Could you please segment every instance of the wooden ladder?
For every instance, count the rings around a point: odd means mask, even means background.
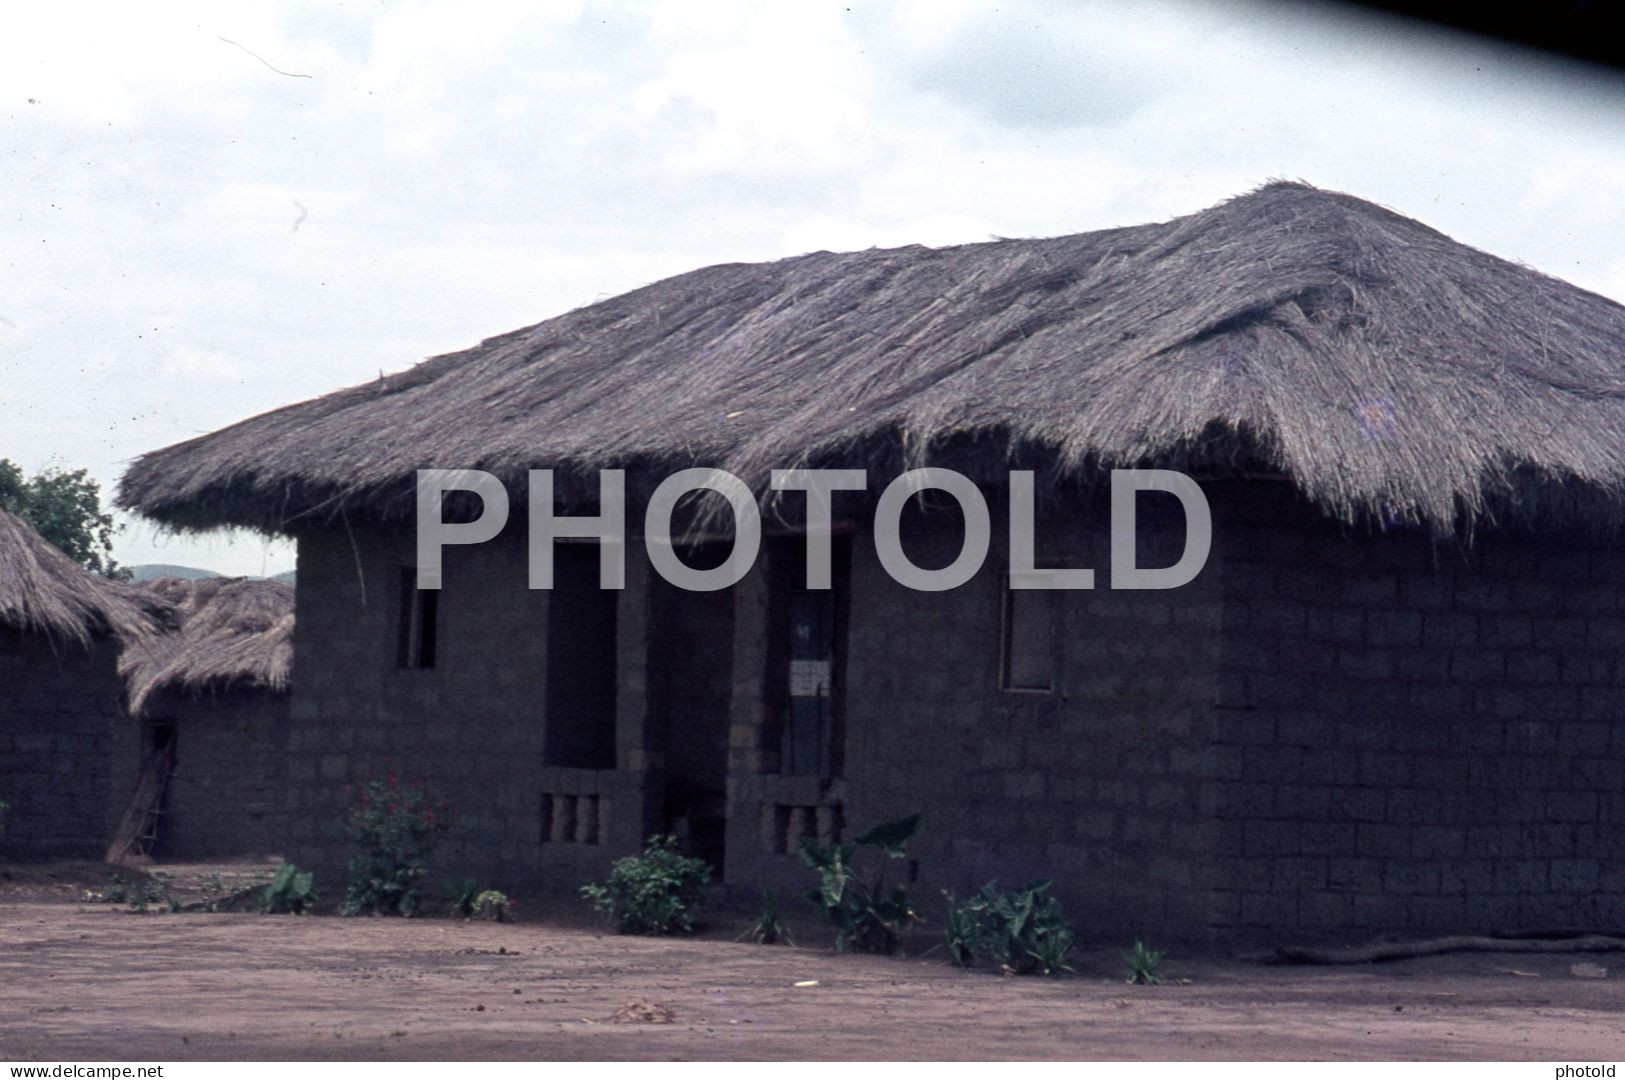
[[[174,747],[172,741],[153,752],[142,769],[132,801],[122,818],[106,856],[106,862],[117,865],[148,858],[156,841],[164,794],[175,765]]]

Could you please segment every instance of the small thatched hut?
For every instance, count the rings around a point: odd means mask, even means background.
[[[122,505],[179,528],[247,526],[298,537],[300,596],[288,774],[302,813],[290,825],[290,858],[341,866],[341,785],[370,770],[432,775],[459,808],[454,861],[496,881],[577,879],[657,829],[677,829],[741,886],[800,882],[796,841],[922,808],[929,824],[915,851],[922,886],[1050,876],[1088,926],[1173,931],[1620,924],[1625,911],[1625,556],[1610,542],[1625,492],[1625,308],[1352,197],[1284,182],[1171,222],[1048,239],[832,254],[698,270],[142,458],[123,479]],[[725,467],[765,494],[769,468],[867,467],[870,495],[839,499],[834,588],[806,588],[793,500],[771,502],[766,557],[732,590],[683,594],[665,585],[633,544],[623,592],[598,591],[591,547],[561,544],[553,591],[528,592],[523,512],[490,544],[448,550],[441,593],[413,590],[413,471],[427,467],[489,469],[521,503],[527,468],[555,468],[563,512],[591,512],[595,468],[627,468],[631,523],[655,481],[691,464]],[[1039,473],[1039,565],[1106,568],[1103,469],[1144,464],[1180,468],[1199,478],[1215,514],[1214,551],[1197,581],[1175,590],[1026,592],[1007,587],[1003,540],[965,586],[917,593],[890,580],[866,536],[876,494],[902,467],[949,464],[981,478],[999,521],[1008,467]],[[940,567],[958,550],[958,516],[925,508],[906,520],[914,561]],[[1180,545],[1181,521],[1141,516],[1142,565]]]
[[[123,808],[123,795],[130,782],[134,735],[125,719],[117,659],[122,642],[141,642],[166,630],[172,613],[161,599],[87,572],[47,542],[20,519],[0,509],[0,800],[9,804],[0,852],[16,858],[100,858]]]
[[[288,694],[292,656],[294,588],[271,580],[209,578],[193,580],[163,579],[146,584],[145,589],[176,610],[179,631],[133,643],[119,661],[127,686],[130,712],[140,723],[142,752],[148,763],[156,756],[163,782],[155,793],[161,810],[143,853],[166,859],[242,856],[280,851],[285,836]]]

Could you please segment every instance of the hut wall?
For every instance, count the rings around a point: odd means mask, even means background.
[[[301,538],[296,683],[288,732],[288,856],[342,881],[344,786],[370,774],[432,779],[457,815],[432,874],[477,876],[505,888],[575,887],[655,831],[678,830],[703,849],[723,830],[728,884],[796,890],[809,880],[794,851],[801,836],[850,837],[876,821],[923,809],[926,829],[910,853],[919,896],[1050,876],[1081,927],[1108,934],[1143,930],[1157,935],[1614,924],[1625,892],[1624,726],[1625,556],[1597,547],[1485,535],[1470,548],[1436,548],[1416,535],[1349,535],[1271,484],[1211,488],[1216,550],[1198,581],[1170,592],[1110,590],[1104,508],[1047,511],[1039,527],[1041,563],[1095,568],[1097,589],[1050,594],[1055,685],[1048,691],[1003,689],[1007,551],[1001,526],[981,574],[957,591],[920,594],[894,583],[879,564],[866,526],[851,539],[839,751],[825,769],[785,768],[782,581],[769,558],[726,594],[683,594],[658,583],[636,543],[629,550],[627,588],[615,599],[615,759],[610,769],[548,761],[548,660],[554,596],[527,590],[523,535],[448,553],[433,669],[399,666],[401,570],[412,562],[409,529],[318,532]],[[1145,506],[1142,564],[1171,562],[1184,525]],[[925,527],[913,552],[922,564],[943,565],[957,545],[956,528]]]
[[[295,681],[289,716],[286,797],[289,859],[316,868],[332,893],[341,888],[349,849],[344,830],[349,787],[368,777],[427,782],[451,807],[453,825],[441,843],[430,872],[433,893],[442,878],[471,876],[505,889],[577,885],[603,872],[612,858],[635,848],[651,826],[649,698],[646,691],[647,567],[631,559],[627,589],[613,598],[616,685],[611,713],[589,720],[614,724],[614,767],[548,758],[549,634],[571,634],[571,619],[549,619],[550,593],[528,590],[523,522],[492,543],[447,549],[435,620],[433,667],[402,665],[403,575],[415,561],[411,529],[367,528],[312,531],[299,537],[299,582],[295,636]],[[553,745],[581,746],[581,740],[555,740]]]
[[[852,837],[879,821],[923,810],[925,828],[898,872],[916,877],[917,896],[929,908],[940,887],[963,893],[996,878],[1008,886],[1049,877],[1081,927],[1124,932],[1146,927],[1206,927],[1216,825],[1201,802],[1218,758],[1207,748],[1216,688],[1220,604],[1215,576],[1172,591],[1109,591],[1106,510],[1098,505],[1040,516],[1039,565],[1095,568],[1096,590],[1049,593],[1052,691],[1003,689],[1007,550],[1003,506],[994,505],[995,542],[981,573],[960,589],[933,593],[913,591],[893,581],[880,564],[865,528],[854,540],[846,665],[844,764],[837,778],[779,775],[773,770],[772,695],[753,676],[772,665],[767,653],[776,606],[763,568],[739,592],[730,879],[797,890],[810,880],[795,851],[801,835]],[[1146,518],[1141,565],[1169,565],[1184,534],[1175,519]],[[957,551],[959,527],[924,524],[911,551],[920,565],[944,566]]]
[[[1471,547],[1436,546],[1417,535],[1348,535],[1284,492],[1251,489],[1223,502],[1216,536],[1225,549],[1223,669],[1214,747],[1223,767],[1209,798],[1221,827],[1221,855],[1215,866],[1214,924],[1243,931],[1403,928],[1492,930],[1562,926],[1612,927],[1625,912],[1625,551],[1546,536],[1536,540],[1501,534],[1479,537]]]
[[[145,720],[133,722],[145,728],[138,755],[149,750],[157,727],[172,724],[176,741],[176,765],[167,788],[155,855],[164,860],[213,858],[282,853],[286,841],[285,800],[285,759],[288,737],[288,695],[259,688],[197,693],[162,692],[147,704]]]
[[[675,831],[719,864],[729,886],[799,890],[809,878],[795,851],[800,835],[849,836],[883,818],[924,809],[928,825],[915,848],[920,894],[1049,876],[1083,921],[1123,928],[1203,919],[1215,824],[1201,817],[1199,800],[1214,759],[1202,750],[1216,687],[1218,606],[1209,579],[1173,593],[1108,591],[1105,509],[1040,523],[1040,562],[1097,569],[1096,591],[1047,594],[1053,691],[1002,689],[1005,577],[1004,507],[994,505],[995,545],[981,573],[965,588],[920,594],[893,582],[879,563],[866,526],[850,539],[842,728],[830,771],[786,776],[782,758],[782,611],[770,555],[736,588],[713,594],[683,593],[658,580],[636,542],[629,549],[627,587],[616,600],[615,767],[585,768],[548,761],[548,638],[556,595],[527,589],[522,529],[479,547],[447,550],[433,669],[400,667],[401,572],[413,560],[409,530],[315,531],[300,538],[296,668],[287,751],[287,856],[335,883],[343,881],[345,787],[368,775],[429,780],[452,804],[455,820],[430,877],[472,875],[505,888],[574,888],[656,831]],[[939,566],[951,558],[958,533],[932,520],[907,530],[916,562]],[[1171,562],[1176,529],[1151,519],[1143,563]]]
[[[125,766],[133,757],[134,729],[122,711],[123,687],[116,670],[117,646],[104,638],[87,650],[75,644],[53,644],[42,636],[0,628],[0,798],[10,804],[0,850],[10,857],[28,859],[101,859],[127,799],[133,775]]]

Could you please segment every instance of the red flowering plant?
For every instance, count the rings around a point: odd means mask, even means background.
[[[401,783],[393,774],[385,779],[366,779],[354,790],[347,823],[349,836],[356,849],[349,862],[349,877],[342,912],[346,915],[375,914],[412,915],[418,906],[418,891],[427,858],[449,821],[445,806],[421,783]]]

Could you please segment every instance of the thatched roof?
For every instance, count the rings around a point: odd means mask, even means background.
[[[193,580],[165,578],[148,583],[144,588],[176,609],[181,624],[178,632],[130,645],[121,657],[120,669],[125,678],[131,711],[139,714],[155,693],[167,690],[192,692],[241,688],[288,689],[291,669],[295,590],[289,585],[265,579],[206,578]]]
[[[164,631],[173,614],[162,600],[130,586],[107,579],[88,571],[60,551],[19,518],[0,509],[0,627],[45,635],[57,641],[89,646],[93,638],[111,634],[132,642]]]
[[[1448,533],[1504,512],[1535,489],[1620,494],[1625,483],[1625,306],[1458,243],[1412,220],[1354,197],[1277,182],[1186,218],[1059,238],[807,255],[766,264],[717,266],[674,277],[349,390],[281,409],[138,459],[122,481],[120,504],[183,529],[237,524],[272,530],[345,513],[409,516],[412,472],[420,467],[485,468],[517,481],[526,467],[709,464],[733,470],[761,489],[768,468],[872,460],[878,448],[917,463],[956,439],[995,454],[1042,452],[1065,470],[1161,461],[1238,463],[1284,474],[1333,516],[1421,522]]]

